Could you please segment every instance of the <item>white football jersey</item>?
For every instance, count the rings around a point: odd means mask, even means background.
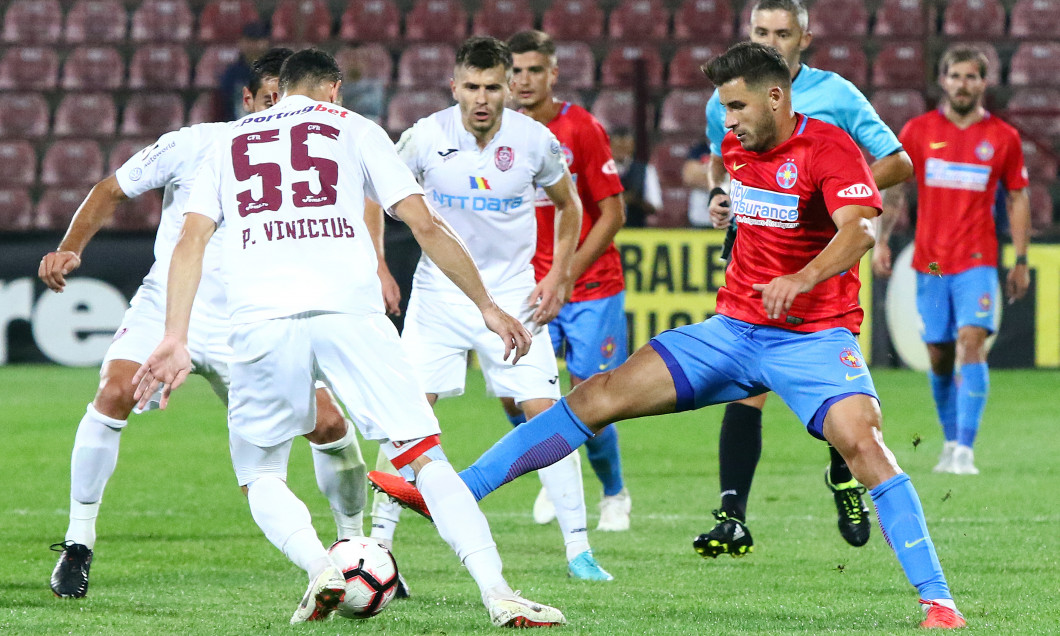
[[[378,125],[344,108],[292,94],[265,111],[240,119],[217,141],[198,175],[185,212],[205,215],[228,227],[224,235],[222,273],[233,323],[240,324],[315,311],[361,314],[384,311],[374,246],[364,222],[364,198],[366,194],[386,208],[423,191],[395,151],[394,145]]]
[[[170,260],[182,227],[184,207],[189,197],[194,179],[199,167],[208,155],[214,142],[229,127],[229,123],[203,123],[164,134],[152,145],[148,146],[126,161],[115,173],[120,188],[131,199],[157,188],[164,188],[161,217],[154,244],[155,261],[145,279],[142,289],[133,300],[133,305],[139,301],[144,293],[154,295],[154,301],[164,305]],[[220,278],[220,245],[223,235],[220,230],[208,244],[204,257],[202,277],[193,308],[193,320],[227,320],[228,314],[223,285]]]
[[[502,294],[524,287],[528,293],[535,283],[531,261],[537,242],[535,202],[536,186],[548,187],[560,181],[566,169],[559,141],[547,128],[529,117],[509,109],[504,110],[500,128],[486,147],[480,150],[474,135],[463,127],[459,106],[455,105],[421,120],[403,134],[398,143],[398,152],[423,186],[428,200],[455,230],[465,243],[481,273],[486,287],[493,293]],[[464,295],[427,256],[423,255],[414,274],[414,289],[457,296]]]

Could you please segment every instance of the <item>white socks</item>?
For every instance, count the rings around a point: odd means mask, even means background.
[[[330,560],[313,527],[308,509],[288,488],[282,480],[274,476],[264,476],[253,481],[249,486],[247,496],[252,516],[271,543],[283,552],[290,560],[309,574],[311,580],[330,564]]]
[[[70,520],[65,539],[93,548],[96,537],[95,524],[103,491],[116,466],[120,440],[121,430],[127,424],[126,420],[117,420],[101,414],[89,404],[76,432],[71,458]]]
[[[388,549],[392,548],[395,531],[400,518],[401,508],[399,504],[392,502],[385,493],[376,493],[373,497],[371,538],[376,539],[383,543]],[[381,449],[377,456],[376,471],[397,475],[397,471]]]
[[[318,486],[329,502],[337,527],[337,538],[341,539],[356,536],[363,536],[363,510],[367,501],[366,478],[366,468],[353,427],[347,420],[347,431],[344,437],[336,441],[320,445],[310,443]]]
[[[587,523],[580,455],[576,450],[554,464],[538,470],[539,477],[555,509],[555,514],[563,536],[568,562],[590,548],[587,535]]]

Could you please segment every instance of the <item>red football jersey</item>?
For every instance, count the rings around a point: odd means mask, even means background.
[[[1019,134],[1013,127],[991,115],[963,130],[954,125],[939,109],[909,120],[901,132],[900,139],[912,160],[917,181],[918,197],[913,268],[924,273],[955,274],[977,266],[997,266],[998,242],[992,211],[999,181],[1010,191],[1026,188],[1028,181]]]
[[[570,171],[583,206],[583,216],[578,247],[582,244],[600,214],[597,202],[608,197],[622,193],[623,189],[610,149],[609,137],[597,119],[582,107],[565,102],[559,113],[548,125],[561,144]],[[618,252],[613,243],[607,249],[576,281],[571,300],[575,302],[610,297],[624,290],[623,272]],[[532,260],[537,281],[541,280],[551,269],[555,228],[555,208],[540,187],[536,204],[538,238],[536,252]]]
[[[863,156],[851,138],[836,126],[798,114],[795,134],[768,152],[757,153],[744,150],[734,135],[727,133],[722,142],[722,157],[732,180],[730,192],[731,205],[739,228],[724,286],[717,293],[717,313],[742,321],[803,332],[815,332],[840,326],[858,334],[864,313],[858,302],[859,288],[858,265],[818,284],[812,291],[797,296],[789,312],[774,321],[766,315],[760,292],[753,290],[752,284],[764,284],[779,276],[796,273],[820,253],[838,232],[830,213],[849,205],[869,206],[881,211],[881,198]]]

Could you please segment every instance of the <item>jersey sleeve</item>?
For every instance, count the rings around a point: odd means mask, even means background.
[[[1021,142],[1018,133],[1013,130],[1009,130],[1009,140],[1005,158],[1005,162],[1001,181],[1004,185],[1006,190],[1010,192],[1026,188],[1029,184],[1029,176],[1025,165]]]
[[[163,134],[154,144],[146,147],[127,160],[115,173],[119,185],[126,197],[135,198],[150,190],[163,187],[177,172],[183,161],[189,156],[194,157],[196,150],[193,137],[187,128]]]
[[[534,176],[534,182],[539,186],[547,188],[559,182],[567,170],[566,162],[561,147],[560,143],[553,133],[542,125],[535,123],[539,130],[539,141],[537,145],[536,152],[540,158]]]
[[[902,145],[894,133],[882,120],[864,95],[851,83],[846,79],[836,76],[833,81],[837,83],[837,95],[836,106],[839,110],[840,127],[846,131],[855,141],[863,147],[877,160],[890,155],[902,149]]]
[[[909,155],[914,166],[915,171],[919,165],[918,152],[919,147],[916,143],[917,135],[916,130],[916,118],[905,123],[899,135],[899,140],[904,149]]]
[[[814,179],[823,195],[828,213],[833,214],[836,210],[849,205],[858,205],[876,208],[878,214],[882,209],[881,197],[873,179],[871,171],[853,140],[840,130],[834,133],[817,145],[814,157]]]
[[[724,107],[721,105],[718,91],[716,89],[708,101],[706,108],[706,117],[707,125],[706,132],[709,142],[710,153],[719,156],[722,154],[722,142],[726,132],[724,125],[725,115]]]
[[[211,218],[219,225],[223,219],[223,208],[221,204],[220,184],[223,167],[224,150],[230,140],[224,136],[212,143],[195,174],[189,197],[185,205],[184,214],[191,213],[200,214]]]
[[[410,195],[423,194],[423,190],[407,163],[401,156],[382,128],[374,124],[369,124],[357,145],[360,163],[365,179],[365,193],[388,211],[396,204]]]
[[[601,124],[593,118],[589,118],[578,137],[579,151],[576,155],[582,159],[578,177],[584,179],[588,191],[593,201],[598,202],[608,197],[622,193],[624,189],[618,174],[616,165],[611,153],[609,139]]]

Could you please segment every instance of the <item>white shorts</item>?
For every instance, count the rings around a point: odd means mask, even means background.
[[[529,353],[513,365],[503,359],[504,345],[500,337],[487,328],[478,309],[468,301],[454,301],[449,297],[414,291],[410,298],[401,341],[426,391],[444,397],[462,394],[465,386],[468,351],[475,350],[482,368],[488,393],[498,397],[509,397],[520,403],[526,400],[542,398],[556,400],[560,398],[557,363],[547,329],[538,329],[534,334]],[[525,302],[531,291],[528,287],[525,292],[496,299],[502,309],[527,323],[531,312]]]
[[[315,424],[314,380],[323,380],[342,402],[365,439],[401,441],[418,439],[439,433],[437,421],[412,371],[393,324],[381,313],[362,315],[312,312],[285,318],[261,321],[233,327],[230,341],[233,348],[229,410],[230,431],[258,447],[267,448],[312,431]]]

